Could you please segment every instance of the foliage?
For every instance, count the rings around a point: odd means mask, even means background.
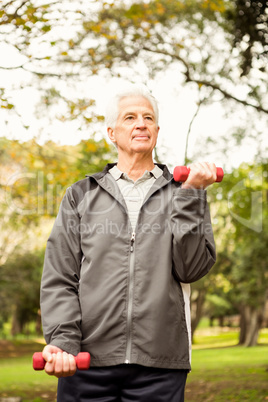
[[[0,37],[3,48],[3,52],[10,53],[12,57],[0,63],[0,68],[10,75],[3,75],[7,78],[0,88],[0,108],[8,112],[7,123],[10,117],[18,116],[21,120],[24,128],[29,130],[29,124],[21,114],[17,106],[16,97],[18,90],[25,93],[30,90],[32,96],[36,96],[36,90],[39,95],[39,102],[37,106],[37,113],[53,119],[57,118],[61,121],[73,121],[75,118],[80,125],[79,129],[89,129],[93,123],[103,120],[103,116],[100,116],[94,112],[95,101],[83,94],[83,98],[72,89],[79,80],[83,84],[89,75],[89,71],[82,76],[81,70],[76,68],[79,63],[79,51],[72,60],[68,62],[68,49],[71,45],[81,21],[83,10],[88,8],[87,2],[76,2],[74,7],[69,1],[57,2],[50,2],[42,1],[38,4],[30,0],[12,0],[4,1],[0,14]],[[50,108],[51,114],[46,113]],[[12,72],[16,73],[11,76]]]
[[[208,294],[206,298],[206,301],[205,314],[210,316],[213,320],[214,316],[216,318],[224,317],[230,315],[233,311],[232,305],[224,296],[220,296],[217,294]]]
[[[226,13],[227,18],[232,22],[234,35],[233,43],[238,48],[241,55],[241,75],[247,75],[253,66],[253,61],[258,60],[260,61],[258,69],[261,71],[265,71],[265,64],[267,63],[268,49],[268,26],[267,1],[241,0],[235,0],[235,7]]]
[[[110,146],[104,138],[98,141],[96,141],[92,138],[88,140],[82,140],[78,146],[79,157],[76,164],[76,169],[80,172],[81,178],[87,174],[92,174],[98,172],[103,169],[106,164],[110,162],[116,162],[117,158],[117,152],[114,146]]]
[[[257,334],[262,324],[265,306],[268,296],[267,292],[268,284],[268,261],[266,252],[268,245],[268,232],[267,219],[268,213],[266,200],[268,187],[267,174],[267,160],[255,165],[242,165],[230,175],[226,176],[220,188],[212,188],[209,192],[214,201],[214,208],[217,208],[217,214],[214,210],[214,216],[217,226],[215,235],[218,246],[218,258],[213,272],[210,292],[213,293],[213,282],[215,287],[214,292],[219,293],[241,313],[242,320],[249,329],[254,332],[251,339],[247,341],[249,346],[256,343]],[[246,342],[245,336],[242,336],[243,342]],[[243,334],[243,326],[240,330]]]
[[[13,315],[13,334],[20,333],[25,331],[25,325],[29,322],[33,320],[38,316],[39,306],[39,291],[41,275],[43,264],[44,252],[42,251],[29,252],[22,250],[11,255],[0,270],[0,291],[1,317],[7,318],[12,311]]]
[[[235,52],[231,43],[235,39],[235,32],[232,25],[228,23],[231,16],[235,19],[236,11],[235,4],[231,1],[189,1],[154,0],[147,2],[134,2],[130,5],[119,1],[111,5],[104,3],[100,11],[90,18],[83,20],[83,29],[79,32],[77,40],[73,42],[70,52],[87,41],[92,44],[89,50],[83,54],[83,64],[87,63],[96,72],[107,68],[116,75],[122,71],[121,66],[130,67],[135,70],[135,63],[142,60],[151,76],[164,69],[173,62],[180,66],[179,70],[184,76],[186,83],[192,82],[210,89],[208,97],[212,97],[212,92],[219,92],[227,99],[232,99],[245,105],[251,105],[261,111],[268,113],[261,101],[266,97],[266,85],[265,78],[267,74],[266,63],[262,65],[263,76],[258,79],[247,74],[247,81],[241,82],[237,74],[244,55],[243,51]],[[235,86],[247,84],[253,89],[248,91],[245,100],[236,96]],[[264,53],[263,47],[259,50],[254,48],[254,60]],[[249,28],[247,24],[243,24],[244,32]],[[232,88],[231,93],[228,88]]]
[[[0,16],[0,41],[16,53],[18,62],[13,65],[1,64],[0,68],[10,72],[14,71],[22,73],[22,87],[39,88],[43,111],[50,107],[52,115],[63,121],[76,119],[83,130],[93,127],[104,119],[94,111],[94,100],[85,94],[84,85],[89,78],[97,74],[104,76],[121,76],[131,81],[146,82],[150,85],[150,78],[158,79],[169,66],[175,66],[178,72],[178,81],[175,85],[179,87],[182,81],[192,88],[201,89],[204,97],[203,105],[219,101],[231,110],[239,105],[249,107],[260,112],[265,116],[267,112],[267,35],[265,23],[267,19],[266,2],[261,3],[253,1],[237,0],[189,0],[185,1],[171,0],[132,1],[128,2],[117,0],[111,3],[103,0],[98,2],[78,1],[73,4],[67,1],[59,2],[41,2],[37,5],[30,0],[5,1]],[[6,81],[0,90],[2,108],[11,114],[16,108],[15,94],[16,84],[8,85]],[[246,109],[240,109],[246,116]]]
[[[266,250],[268,245],[267,208],[265,201],[267,194],[268,185],[266,171],[267,173],[267,162],[263,162],[262,164],[249,166],[243,165],[226,178],[222,184],[221,198],[229,204],[225,215],[220,216],[222,222],[228,229],[226,230],[225,237],[221,236],[221,243],[219,251],[219,258],[218,263],[224,268],[224,272],[231,281],[234,288],[235,297],[238,304],[246,301],[254,306],[260,304],[259,294],[262,299],[268,284],[268,263]]]
[[[76,146],[59,146],[51,141],[41,146],[34,140],[22,143],[18,141],[11,141],[1,138],[0,169],[0,224],[1,228],[0,249],[0,326],[11,317],[13,321],[12,330],[14,334],[24,330],[26,324],[34,318],[38,318],[39,300],[39,288],[43,263],[43,248],[54,218],[57,214],[62,197],[67,187],[89,174],[102,170],[104,166],[115,158],[115,149],[109,145],[104,139],[83,141]]]
[[[116,153],[114,148],[107,143],[105,139],[96,140],[92,139],[82,141],[76,146],[60,146],[50,141],[41,146],[35,139],[24,143],[16,140],[10,141],[1,139],[3,145],[1,171],[2,169],[2,189],[8,195],[6,198],[9,203],[9,207],[13,210],[12,218],[16,224],[22,223],[29,224],[45,216],[55,216],[58,210],[59,204],[66,188],[76,181],[84,178],[86,173],[90,174],[100,170],[110,161],[114,160]]]

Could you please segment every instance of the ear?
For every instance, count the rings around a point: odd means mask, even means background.
[[[158,136],[160,128],[158,125],[157,130],[157,138],[158,140]]]
[[[108,127],[107,130],[108,136],[113,143],[117,143],[116,142],[114,131],[111,127]]]

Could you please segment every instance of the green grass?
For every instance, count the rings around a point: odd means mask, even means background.
[[[237,330],[229,330],[226,328],[201,328],[197,330],[195,335],[192,356],[192,371],[188,377],[185,396],[187,402],[194,402],[211,401],[215,402],[238,401],[268,401],[268,329],[262,330],[258,340],[259,346],[249,348],[237,346],[239,334]]]
[[[192,370],[197,372],[200,371],[207,370],[212,371],[219,370],[220,376],[223,376],[223,370],[227,369],[232,372],[233,368],[246,367],[246,366],[250,367],[250,371],[254,372],[255,367],[266,367],[268,370],[268,346],[258,346],[249,348],[241,347],[236,347],[230,348],[215,349],[199,350],[194,350],[193,355]]]
[[[219,328],[215,331],[207,331],[209,330],[201,331],[201,330],[196,333],[194,337],[193,348],[193,349],[212,348],[222,347],[233,346],[237,345],[239,340],[239,335],[238,331],[235,330],[231,332],[221,332]]]
[[[28,340],[20,340],[22,341],[16,340],[12,342],[2,342],[0,357],[0,397],[18,396],[22,398],[23,402],[55,401],[57,382],[57,378],[48,376],[42,371],[34,371],[32,367],[32,356],[35,351],[41,351],[43,347],[43,343],[36,342]],[[6,353],[9,357],[5,358]]]
[[[192,370],[188,377],[185,395],[186,402],[195,402],[210,401],[215,402],[238,401],[264,401],[268,401],[268,329],[261,331],[259,339],[260,346],[248,348],[236,346],[238,338],[238,330],[231,330],[215,328],[201,329],[196,333],[192,356]],[[43,345],[29,340],[17,341],[11,343],[6,341],[6,350],[0,350],[0,397],[20,396],[24,402],[55,401],[57,381],[55,377],[50,377],[43,372],[35,372],[32,368],[32,355],[34,351],[42,350]],[[4,358],[8,352],[9,358]]]
[[[239,341],[239,329],[237,328],[232,329],[225,327],[224,328],[218,327],[208,328],[210,327],[203,328],[201,324],[195,333],[193,344],[193,349],[212,348],[224,347],[231,346],[236,346]],[[258,342],[259,345],[268,345],[268,328],[262,330],[259,335]]]
[[[186,389],[186,402],[194,401],[198,402],[205,401],[223,401],[264,401],[268,400],[268,345],[266,346],[258,346],[249,348],[241,347],[235,347],[204,349],[194,350],[192,358],[192,372],[189,374]]]

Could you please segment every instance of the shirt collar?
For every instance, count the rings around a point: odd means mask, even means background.
[[[112,167],[109,171],[109,172],[113,177],[116,181],[120,179],[122,177],[123,173],[123,172],[120,171],[116,165]]]
[[[152,175],[156,178],[154,179],[158,179],[161,175],[162,177],[163,171],[159,166],[155,165],[154,169],[151,171]]]
[[[163,173],[162,169],[160,168],[158,167],[160,166],[155,165],[151,172],[146,171],[142,177],[145,178],[149,178],[152,176],[156,179],[160,177]],[[117,166],[115,164],[109,171],[115,180],[117,181],[121,178],[129,179],[127,175],[123,172],[119,170]]]

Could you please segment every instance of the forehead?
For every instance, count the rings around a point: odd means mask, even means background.
[[[151,104],[148,99],[147,99],[142,96],[129,96],[131,97],[126,97],[121,99],[118,104],[119,114],[119,116],[127,113],[134,112],[141,112],[139,111],[147,112],[154,115],[154,110]]]

